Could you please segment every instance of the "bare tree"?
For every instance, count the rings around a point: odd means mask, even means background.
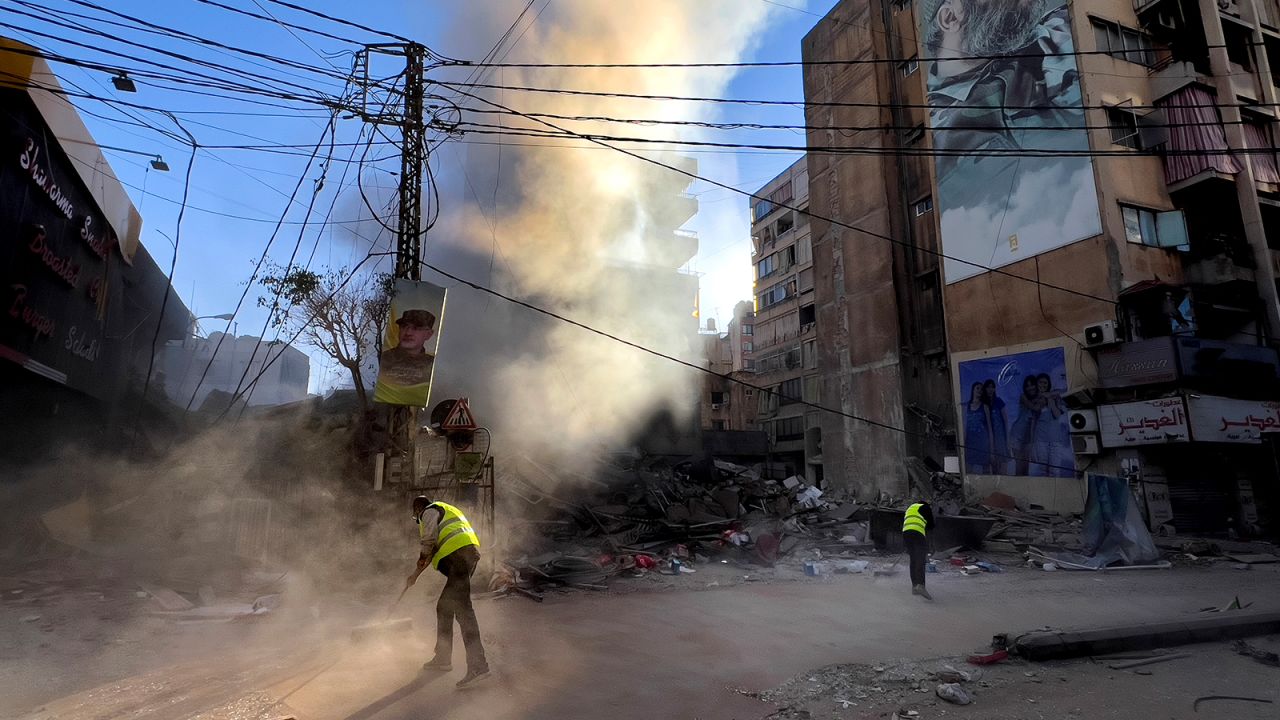
[[[305,268],[271,266],[260,282],[271,294],[258,299],[259,306],[270,308],[275,327],[298,332],[302,342],[331,357],[349,372],[359,400],[363,418],[370,409],[366,378],[371,379],[376,370],[381,338],[387,321],[393,278],[387,273],[352,273],[328,268],[318,273]]]

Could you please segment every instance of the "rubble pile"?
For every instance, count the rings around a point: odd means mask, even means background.
[[[622,574],[641,575],[652,572],[670,575],[692,574],[697,565],[714,559],[741,565],[772,566],[783,558],[800,555],[820,559],[870,550],[866,509],[853,502],[838,502],[797,476],[777,478],[776,469],[764,463],[750,467],[704,457],[673,464],[662,460],[624,458],[608,464],[594,479],[576,478],[571,501],[548,490],[559,478],[531,461],[510,479],[520,486],[516,492],[530,508],[544,508],[543,517],[528,522],[549,545],[570,550],[506,558],[507,571],[495,578],[495,589],[519,588],[533,593],[553,588],[601,589],[606,578]]]
[[[962,479],[912,458],[907,463],[911,484],[911,497],[881,497],[876,503],[860,503],[817,488],[766,463],[747,466],[703,456],[675,463],[659,458],[623,456],[606,463],[593,477],[566,477],[527,460],[503,485],[522,501],[533,541],[520,543],[505,559],[505,569],[493,579],[493,590],[530,596],[557,589],[607,589],[609,578],[654,573],[673,576],[696,573],[698,567],[715,561],[741,568],[773,567],[781,561],[812,577],[843,573],[895,574],[899,561],[859,558],[863,555],[901,554],[901,512],[916,499],[930,502],[939,523],[930,534],[935,550],[928,571],[972,575],[1002,572],[1005,568],[1028,567],[1043,570],[1100,570],[1116,565],[1138,568],[1169,568],[1171,561],[1204,563],[1209,551],[1240,563],[1275,562],[1274,547],[1251,543],[1197,543],[1188,538],[1162,537],[1139,556],[1131,547],[1114,550],[1099,541],[1115,528],[1088,515],[1060,515],[996,491],[981,499],[965,498]]]

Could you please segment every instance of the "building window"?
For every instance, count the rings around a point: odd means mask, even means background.
[[[753,352],[753,343],[749,341],[744,341],[742,344],[742,348],[743,352],[748,353]]]
[[[793,199],[793,189],[791,181],[787,182],[769,194],[769,200],[774,204],[778,205],[789,202]]]
[[[815,375],[814,377],[809,377],[804,379],[804,401],[811,403],[816,403],[820,401],[818,379]]]
[[[725,393],[722,391],[712,391],[710,394],[710,400],[713,405],[722,405],[725,401]]]
[[[779,387],[778,393],[780,397],[779,401],[781,405],[787,405],[796,403],[801,401],[803,397],[803,380],[800,378],[794,378],[783,382]]]
[[[1132,243],[1152,246],[1156,246],[1157,232],[1155,212],[1131,206],[1122,206],[1122,213],[1127,241]]]
[[[753,222],[759,222],[774,210],[776,206],[769,199],[760,199],[755,204],[753,208]]]
[[[1121,107],[1106,107],[1109,127],[1111,128],[1111,139],[1112,143],[1135,149],[1142,149],[1141,139],[1138,128],[1138,117],[1132,110]]]
[[[1184,214],[1181,210],[1158,212],[1133,206],[1121,205],[1126,238],[1127,242],[1153,247],[1186,249],[1189,243]]]
[[[773,274],[779,269],[778,254],[773,254],[766,257],[757,263],[757,279],[763,279]]]
[[[792,213],[788,213],[777,220],[776,230],[776,234],[779,238],[785,233],[791,230],[795,225],[794,215]]]
[[[816,340],[808,340],[803,343],[802,348],[802,357],[805,369],[816,369],[817,365]]]
[[[757,301],[760,309],[768,308],[781,302],[794,294],[794,281],[788,281],[779,283],[767,289],[759,295]]]
[[[816,322],[815,304],[807,304],[799,308],[799,321],[802,327]]]
[[[1090,18],[1094,28],[1097,50],[1117,59],[1149,67],[1155,65],[1155,55],[1150,39],[1140,31],[1096,18]]]
[[[726,430],[726,424],[724,420],[712,420],[712,430],[717,431],[722,431]]]
[[[774,439],[778,442],[804,439],[804,418],[802,417],[780,419],[773,423],[774,429]]]
[[[742,329],[742,334],[745,336],[753,336],[754,326],[751,324],[743,324]]]
[[[905,77],[911,76],[913,74],[918,70],[919,63],[917,57],[913,57],[900,64],[901,73]]]
[[[914,208],[914,212],[917,217],[925,215],[933,210],[933,201],[931,196],[923,199],[915,203]]]

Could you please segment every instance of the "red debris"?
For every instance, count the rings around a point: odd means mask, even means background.
[[[967,660],[970,664],[977,665],[990,665],[998,663],[1008,658],[1009,654],[1007,650],[999,650],[986,655],[970,655]]]

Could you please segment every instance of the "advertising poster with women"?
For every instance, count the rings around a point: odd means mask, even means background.
[[[1071,443],[1067,409],[1062,397],[1067,393],[1065,354],[1061,347],[1044,350],[967,361],[959,363],[959,377],[962,396],[963,441],[966,472],[973,474],[1042,477],[1073,477],[1075,472],[1075,458]]]

